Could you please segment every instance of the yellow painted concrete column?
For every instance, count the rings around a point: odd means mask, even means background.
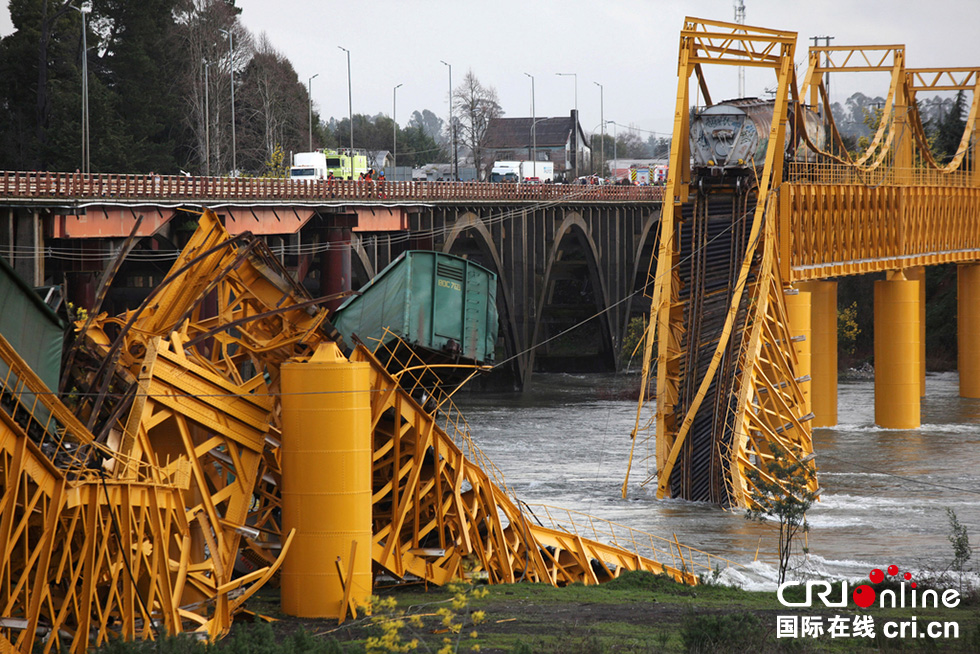
[[[889,273],[887,280],[875,282],[874,302],[875,350],[875,421],[878,426],[889,428],[918,428],[920,424],[920,372],[921,364],[919,344],[919,281],[907,279],[902,272]]]
[[[814,414],[813,427],[831,427],[837,424],[838,335],[837,284],[831,281],[812,281],[800,285],[801,290],[809,291],[811,295],[811,333],[812,337],[811,352],[811,407]]]
[[[925,397],[925,373],[926,369],[925,365],[926,355],[926,315],[925,288],[926,270],[925,266],[919,266],[914,268],[906,269],[905,274],[908,279],[919,281],[919,337],[920,341],[919,348],[921,365],[920,366],[920,397]]]
[[[803,380],[800,385],[805,401],[804,413],[812,412],[811,351],[812,342],[811,315],[811,292],[798,289],[796,293],[786,292],[785,299],[789,321],[789,327],[791,335],[795,339],[793,343],[797,356],[798,365],[796,373],[797,377]]]
[[[980,398],[980,264],[966,264],[958,267],[957,296],[958,363],[960,382],[960,396],[970,398]]]
[[[333,343],[322,345],[307,362],[288,362],[281,367],[282,389],[282,518],[284,534],[294,527],[297,531],[281,571],[281,603],[283,612],[299,617],[344,618],[349,604],[363,605],[372,593],[372,447],[369,363],[350,363]]]

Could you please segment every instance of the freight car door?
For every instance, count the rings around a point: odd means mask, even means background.
[[[433,348],[438,349],[444,348],[450,338],[458,344],[462,342],[465,280],[465,262],[447,260],[440,257],[437,263],[433,293],[433,329],[434,337]]]

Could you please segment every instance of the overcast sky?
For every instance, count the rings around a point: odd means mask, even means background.
[[[672,129],[679,33],[685,16],[733,21],[733,0],[533,0],[479,3],[469,0],[370,0],[366,2],[311,0],[237,0],[243,23],[257,37],[264,31],[276,48],[290,59],[304,84],[313,74],[313,98],[322,117],[344,117],[348,112],[346,55],[338,46],[350,49],[353,113],[392,114],[393,89],[398,83],[396,120],[403,126],[414,110],[429,109],[444,118],[448,116],[449,69],[439,61],[451,63],[454,87],[470,69],[483,84],[495,87],[506,116],[531,115],[531,81],[524,73],[534,75],[536,116],[567,115],[577,102],[585,132],[597,131],[600,120],[600,90],[596,83],[603,84],[605,120],[667,135]],[[803,75],[810,36],[834,36],[832,45],[905,44],[908,67],[980,66],[980,0],[745,0],[746,24],[798,32],[798,75]],[[831,83],[835,101],[856,90],[884,96],[888,79],[873,74],[851,74]],[[737,96],[737,68],[716,66],[707,71],[714,100]],[[746,95],[761,95],[775,82],[772,73],[746,69]],[[7,10],[0,10],[0,35],[12,30]]]

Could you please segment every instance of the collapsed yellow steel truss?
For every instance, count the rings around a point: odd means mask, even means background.
[[[717,377],[720,357],[737,357],[732,416],[718,424],[708,456],[721,461],[712,501],[733,506],[751,506],[750,467],[764,476],[775,444],[803,459],[813,454],[808,411],[802,383],[784,298],[790,284],[827,277],[980,259],[980,170],[972,153],[980,112],[979,68],[905,69],[905,46],[812,47],[809,54],[810,65],[799,94],[793,67],[796,33],[688,18],[681,33],[678,89],[667,192],[663,209],[656,271],[650,275],[652,306],[644,347],[643,380],[623,494],[627,494],[631,467],[636,463],[656,461],[642,483],[656,480],[658,498],[671,494],[671,477],[690,455],[689,431],[693,419]],[[688,298],[682,298],[679,245],[683,233],[697,226],[682,218],[682,207],[702,197],[692,187],[689,138],[690,78],[695,76],[706,105],[712,102],[703,67],[709,64],[770,68],[776,75],[776,94],[764,168],[755,170],[755,207],[750,234],[720,338],[706,373],[699,377],[685,366],[692,326],[687,323]],[[876,132],[863,152],[855,156],[845,150],[832,118],[824,77],[832,72],[888,71],[891,82]],[[932,157],[916,107],[917,89],[973,91],[966,129],[955,157],[941,165]],[[830,144],[815,143],[800,117],[801,98],[821,109],[833,136]],[[816,162],[785,162],[787,130],[793,120],[793,136],[819,155]],[[698,392],[681,402],[684,385]],[[739,307],[748,314],[737,334]]]
[[[59,395],[49,391],[11,347],[0,338],[0,543],[5,555],[0,563],[0,649],[83,652],[112,638],[153,638],[163,633],[195,632],[208,639],[223,635],[245,600],[273,577],[287,554],[294,533],[282,534],[280,365],[339,338],[322,306],[293,281],[261,241],[248,236],[230,237],[212,213],[207,211],[168,276],[139,308],[116,317],[92,316],[78,330]],[[698,574],[729,563],[670,541],[593,519],[575,520],[572,513],[548,524],[513,497],[492,465],[473,443],[458,410],[431,383],[436,373],[412,359],[393,366],[393,357],[357,345],[351,358],[370,363],[373,437],[373,557],[376,567],[399,577],[417,578],[440,584],[463,574],[484,574],[489,582],[593,583],[616,577],[623,569],[646,569],[694,584]],[[423,378],[439,407],[412,398]]]

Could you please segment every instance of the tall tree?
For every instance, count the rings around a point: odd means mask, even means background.
[[[0,41],[0,102],[4,112],[4,120],[0,122],[0,166],[10,169],[65,169],[77,167],[81,160],[80,118],[81,96],[81,30],[79,13],[72,11],[68,2],[51,0],[10,0],[9,9],[15,31]],[[68,151],[69,135],[74,135],[73,147]]]
[[[492,87],[485,87],[470,69],[461,83],[453,92],[453,105],[455,117],[458,122],[459,137],[469,150],[479,179],[484,179],[486,171],[492,163],[485,154],[486,132],[491,119],[502,116],[504,112],[500,106],[496,90]]]
[[[966,111],[966,103],[963,91],[958,91],[951,107],[936,122],[937,127],[933,144],[933,155],[941,164],[950,161],[956,154],[966,127],[965,115]]]
[[[308,93],[288,59],[273,47],[265,33],[259,37],[254,53],[242,73],[240,89],[236,100],[240,127],[239,140],[239,168],[250,171],[258,171],[275,154],[277,146],[286,151],[305,151],[309,148],[310,108]],[[319,128],[319,116],[314,113],[312,119],[314,130],[314,147],[327,145]]]
[[[403,129],[399,129],[398,142],[398,163],[402,166],[418,166],[439,161],[447,161],[448,153],[445,147],[436,142],[432,135],[426,132],[420,125],[410,125]]]
[[[99,43],[99,70],[104,71],[105,83],[111,94],[111,107],[115,124],[110,132],[103,128],[97,146],[92,148],[93,167],[135,172],[150,171],[176,172],[175,148],[179,121],[179,106],[170,100],[178,94],[177,81],[171,72],[179,63],[178,50],[173,47],[173,14],[178,0],[141,0],[138,4],[127,0],[99,0],[98,28],[104,36]]]
[[[426,108],[420,112],[415,110],[406,126],[410,128],[417,128],[441,145],[446,145],[447,141],[443,131],[444,121],[431,111]]]
[[[231,0],[179,0],[174,13],[176,46],[182,54],[181,65],[175,72],[180,89],[182,123],[186,131],[181,157],[186,167],[199,173],[217,174],[229,171],[231,166],[230,87],[228,45],[220,30],[240,32],[236,19],[240,11]]]

